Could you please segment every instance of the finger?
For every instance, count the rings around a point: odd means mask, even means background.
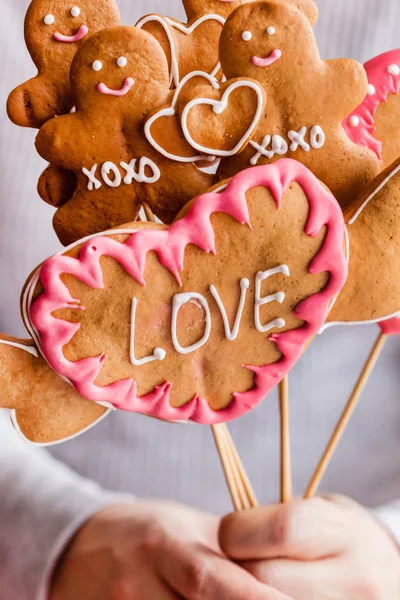
[[[253,600],[292,600],[290,597],[259,582],[244,569],[221,556],[213,553],[203,546],[199,546],[189,551],[187,546],[174,543],[161,554],[157,560],[158,572],[168,585],[186,600],[220,600],[224,598],[231,600],[242,600],[249,597]]]
[[[114,586],[112,597],[121,600],[147,600],[151,599],[164,600],[182,600],[182,597],[176,593],[155,573],[149,573],[148,575],[138,578],[137,573],[131,578],[126,578],[118,581]]]
[[[242,563],[243,567],[261,582],[299,600],[308,600],[315,598],[322,600],[336,598],[349,597],[348,593],[343,595],[346,589],[346,582],[349,578],[344,569],[342,563],[335,560],[328,560],[308,563],[288,560],[254,561]]]
[[[349,523],[346,510],[332,502],[319,498],[305,501],[301,500],[289,504],[266,507],[229,515],[222,520],[220,527],[220,545],[226,555],[235,560],[251,560],[275,558],[288,558],[300,560],[314,560],[338,554],[346,548],[348,540]]]

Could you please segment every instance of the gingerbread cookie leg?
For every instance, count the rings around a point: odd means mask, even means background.
[[[50,444],[65,440],[85,431],[109,413],[109,409],[83,399],[73,388],[56,374],[39,354],[32,341],[13,338],[1,334],[0,339],[0,379],[1,385],[0,408],[10,409],[13,423],[20,432],[27,440],[36,444]]]

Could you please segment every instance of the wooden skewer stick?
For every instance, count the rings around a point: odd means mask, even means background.
[[[229,432],[229,429],[225,423],[223,426],[226,432],[226,440],[229,445],[232,456],[236,464],[237,471],[242,481],[244,488],[246,492],[249,506],[249,508],[257,508],[259,504],[249,479],[239,455],[235,445]]]
[[[387,334],[381,333],[378,337],[362,371],[337,425],[315,472],[307,489],[305,496],[306,499],[312,498],[317,492],[331,460],[341,440],[349,422],[355,410],[360,397],[380,355],[387,339]]]
[[[281,503],[287,503],[293,500],[293,487],[292,476],[291,455],[290,432],[289,407],[289,385],[288,378],[286,375],[279,385],[280,420],[280,438],[281,470]]]
[[[211,427],[218,453],[220,458],[227,484],[232,500],[236,512],[240,512],[243,508],[242,502],[240,496],[237,486],[234,474],[233,473],[231,461],[229,458],[226,444],[222,426],[220,425],[212,425]]]

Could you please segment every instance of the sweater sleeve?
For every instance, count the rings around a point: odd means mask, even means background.
[[[398,543],[400,548],[400,500],[381,507],[375,510],[375,514],[381,522],[391,534]]]
[[[105,505],[123,501],[132,501],[134,497],[124,496],[107,491],[91,481],[79,476],[64,465],[54,459],[43,449],[30,446],[21,439],[12,428],[7,415],[0,412],[0,600],[46,600],[48,595],[48,586],[51,574],[61,554],[78,529],[94,514]]]

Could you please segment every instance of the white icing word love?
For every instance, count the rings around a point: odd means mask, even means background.
[[[211,311],[208,301],[204,295],[193,292],[175,294],[173,298],[172,305],[171,336],[174,348],[179,354],[187,355],[197,350],[206,344],[210,336],[212,325]],[[281,265],[277,267],[256,274],[255,281],[254,320],[256,330],[261,333],[266,333],[274,328],[282,329],[286,324],[284,319],[278,318],[264,325],[261,324],[260,313],[261,307],[272,302],[284,303],[285,293],[281,291],[265,297],[261,296],[261,286],[263,281],[274,275],[282,274],[289,277],[290,271],[288,265]],[[205,317],[205,330],[202,338],[190,346],[182,347],[178,340],[177,325],[179,311],[187,302],[195,302],[204,309]],[[240,282],[241,295],[233,327],[230,326],[225,307],[215,286],[210,285],[210,291],[217,305],[222,317],[226,339],[231,342],[237,339],[250,282],[247,278],[242,278]],[[135,354],[135,331],[138,302],[137,298],[133,298],[132,302],[131,321],[130,356],[130,362],[135,366],[140,366],[156,360],[164,360],[167,354],[165,350],[157,347],[151,355],[138,359]]]
[[[126,173],[124,177],[122,177],[119,167],[112,162],[108,161],[101,166],[100,171],[102,181],[97,178],[98,165],[94,164],[90,170],[82,167],[82,171],[88,179],[87,189],[90,191],[97,190],[102,186],[102,182],[108,187],[115,188],[119,187],[123,183],[129,186],[134,181],[141,183],[147,183],[152,184],[159,180],[161,175],[160,170],[156,164],[150,159],[144,156],[139,159],[139,168],[137,169],[138,159],[133,159],[128,163],[122,161],[119,164]],[[151,171],[151,176],[146,175],[146,167]]]
[[[294,152],[300,148],[306,152],[309,152],[311,148],[318,149],[322,148],[325,144],[326,138],[324,131],[319,125],[315,125],[310,131],[310,144],[305,139],[308,130],[306,126],[301,127],[298,132],[292,130],[287,133],[288,141],[279,135],[266,135],[260,145],[253,141],[250,141],[251,146],[258,151],[250,160],[251,165],[255,166],[262,155],[269,159],[275,155],[284,156],[289,150]]]

